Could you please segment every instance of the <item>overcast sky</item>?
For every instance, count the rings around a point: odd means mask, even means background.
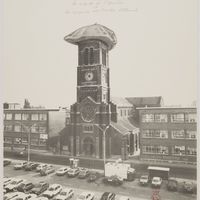
[[[9,102],[18,102],[23,104],[24,98],[28,98],[32,106],[41,105],[47,107],[69,106],[76,101],[76,76],[78,52],[77,46],[65,42],[63,37],[82,26],[98,23],[106,26],[114,31],[117,37],[118,42],[116,46],[109,54],[110,79],[111,83],[111,96],[123,97],[152,96],[163,96],[165,105],[191,105],[197,97],[197,11],[196,0],[106,0],[84,0],[4,0],[4,72],[3,70],[4,78],[4,101]]]

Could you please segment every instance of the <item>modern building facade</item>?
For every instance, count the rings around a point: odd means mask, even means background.
[[[56,109],[34,108],[23,108],[15,107],[13,110],[13,107],[7,107],[4,111],[4,147],[9,147],[13,150],[16,148],[27,148],[29,141],[32,149],[44,150],[48,149],[50,139],[58,134],[65,126],[66,115],[66,111],[61,109]]]
[[[141,159],[156,159],[176,161],[196,162],[197,146],[197,109],[193,107],[184,108],[180,107],[146,107],[141,108],[137,108],[139,112],[140,136],[140,155]]]
[[[108,53],[117,43],[116,37],[113,31],[104,26],[97,24],[93,24],[93,25],[82,27],[75,31],[65,37],[66,41],[73,44],[78,45],[78,56],[77,79],[77,102],[71,106],[70,115],[70,123],[67,129],[66,137],[68,136],[67,144],[63,144],[64,146],[68,145],[71,155],[76,156],[86,156],[99,158],[103,158],[104,151],[107,157],[111,157],[113,155],[118,155],[125,159],[126,159],[129,153],[128,144],[138,148],[138,145],[132,145],[133,141],[129,135],[138,134],[139,130],[128,121],[128,113],[121,119],[118,118],[118,106],[112,102],[110,96],[110,76],[108,58]],[[129,109],[124,108],[125,112]]]

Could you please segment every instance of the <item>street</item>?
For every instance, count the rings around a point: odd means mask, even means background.
[[[18,177],[23,179],[30,180],[34,183],[37,183],[42,180],[47,182],[51,184],[55,183],[60,184],[64,187],[69,187],[74,188],[75,194],[74,198],[72,199],[76,199],[77,195],[81,193],[81,192],[85,190],[92,191],[95,193],[95,200],[101,199],[100,198],[102,194],[102,193],[106,191],[113,192],[118,195],[117,196],[117,200],[118,199],[120,195],[129,196],[130,196],[131,200],[139,200],[152,199],[151,197],[155,189],[154,189],[149,186],[143,187],[138,184],[138,180],[137,179],[132,182],[124,182],[122,186],[114,187],[115,186],[105,185],[103,184],[101,179],[99,179],[94,183],[89,183],[84,179],[78,179],[77,177],[73,178],[68,178],[66,175],[62,176],[56,176],[55,172],[46,176],[40,176],[40,174],[34,171],[15,170],[13,169],[13,165],[19,161],[13,159],[11,165],[4,167],[4,176],[11,177]],[[166,190],[166,186],[164,183],[159,191],[160,197],[161,195],[162,200],[178,200],[180,199],[185,200],[196,199],[196,195],[177,192],[170,192]],[[60,165],[52,165],[57,169],[61,167],[61,165]]]

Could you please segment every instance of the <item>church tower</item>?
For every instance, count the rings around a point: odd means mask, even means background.
[[[73,156],[87,156],[99,158],[103,158],[103,130],[110,124],[111,116],[110,88],[109,65],[109,57],[108,53],[116,45],[116,37],[113,31],[104,26],[97,24],[93,24],[93,25],[82,27],[68,35],[64,38],[67,42],[78,45],[78,56],[77,79],[77,102],[71,106],[70,117],[71,117],[70,130],[70,151]],[[111,150],[111,139],[108,132],[106,136],[106,146],[108,157]]]

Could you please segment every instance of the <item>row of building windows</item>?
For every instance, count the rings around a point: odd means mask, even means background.
[[[46,121],[47,119],[47,114],[29,114],[25,113],[21,114],[22,113],[18,113],[14,114],[14,120],[26,120],[41,121]],[[13,114],[11,113],[7,113],[4,115],[4,119],[7,120],[13,120]]]
[[[5,125],[4,127],[4,131],[10,132],[14,131],[15,132],[29,132],[29,131],[28,127],[27,129],[20,125]],[[47,130],[46,127],[42,126],[35,125],[30,128],[31,133],[46,133]]]
[[[9,144],[22,144],[27,145],[28,143],[28,138],[26,137],[21,137],[23,138],[18,137],[16,138],[8,137],[4,137],[4,143]],[[35,145],[46,146],[47,141],[48,140],[44,139],[31,138],[31,145]]]
[[[169,154],[169,147],[165,146],[143,146],[142,149],[143,154],[158,154],[165,155]],[[187,147],[187,150],[185,146],[180,146],[176,145],[176,146],[171,147],[171,154],[176,155],[196,155],[197,153],[197,151],[195,147]]]
[[[182,129],[180,130],[171,130],[171,138],[174,139],[196,139],[196,131],[186,130]],[[168,138],[169,136],[168,130],[161,130],[155,129],[157,130],[151,129],[147,129],[142,131],[142,138]]]
[[[142,122],[163,122],[165,123],[169,121],[173,123],[193,123],[197,121],[197,117],[196,113],[181,113],[177,114],[170,114],[168,118],[168,114],[143,114],[142,117]]]

